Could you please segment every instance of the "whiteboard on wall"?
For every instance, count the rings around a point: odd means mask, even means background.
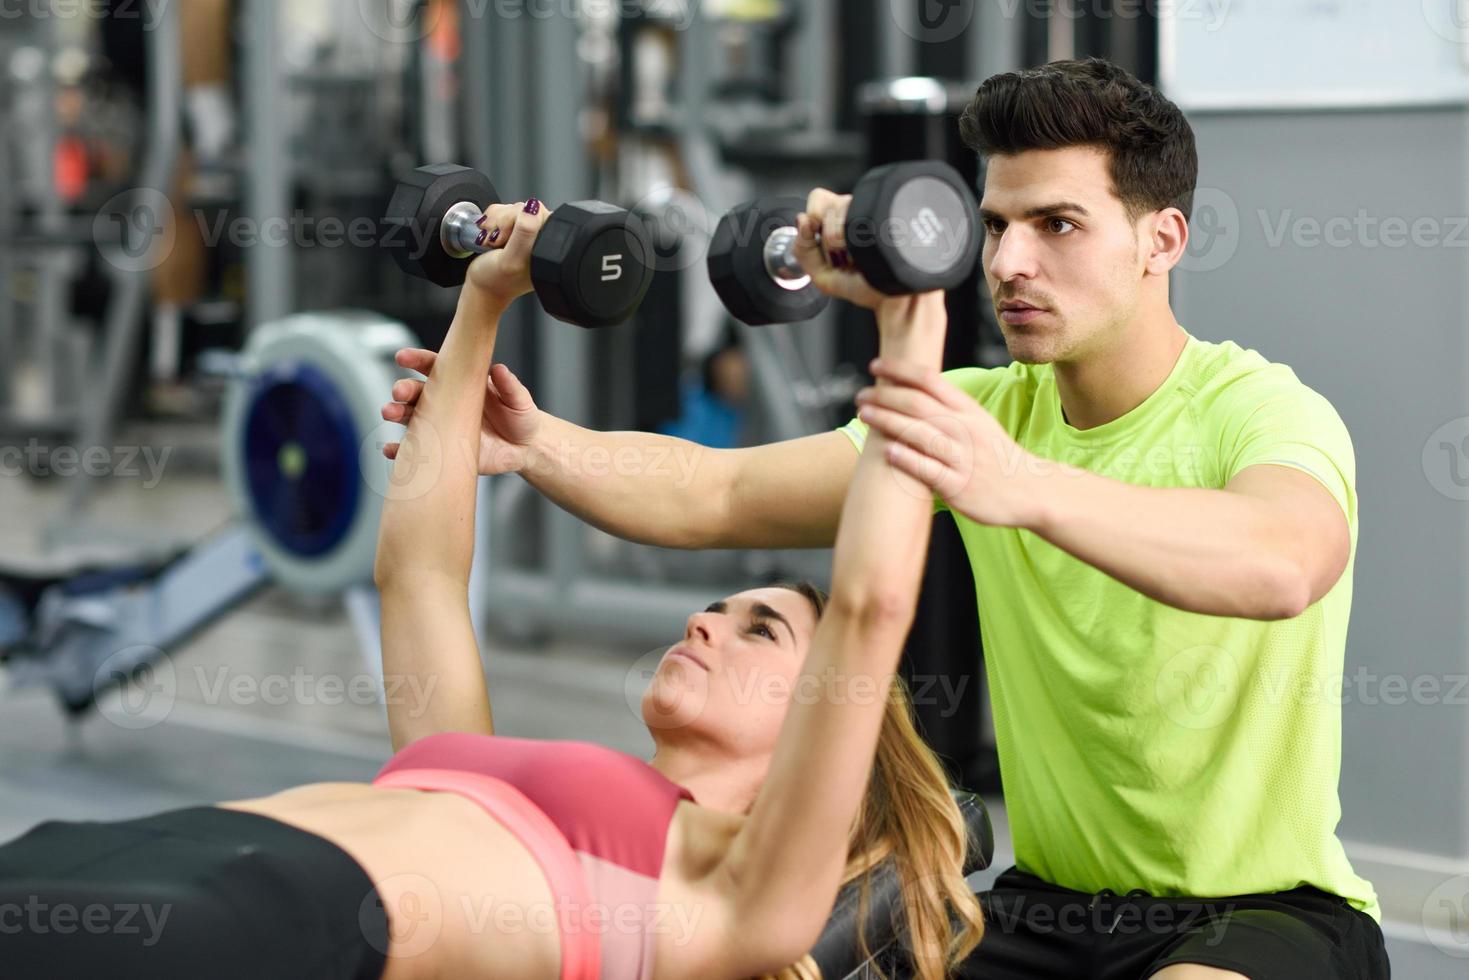
[[[1151,0],[1159,14],[1159,83],[1169,97],[1186,109],[1357,107],[1469,103],[1469,0]]]

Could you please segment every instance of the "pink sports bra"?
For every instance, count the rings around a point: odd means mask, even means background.
[[[674,928],[657,907],[657,889],[669,823],[679,801],[694,796],[640,759],[605,747],[584,742],[539,740],[449,732],[425,737],[397,752],[376,777],[373,785],[454,792],[476,801],[517,837],[539,863],[556,897],[562,956],[561,980],[649,980],[657,928]]]

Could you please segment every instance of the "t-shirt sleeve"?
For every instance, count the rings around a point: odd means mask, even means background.
[[[863,451],[869,428],[867,424],[854,417],[849,422],[837,429],[852,442],[859,454]],[[948,509],[947,504],[936,494],[934,500],[933,513],[936,515]]]
[[[1286,466],[1305,472],[1322,484],[1339,504],[1355,534],[1356,520],[1355,455],[1348,429],[1333,406],[1325,397],[1292,377],[1290,382],[1255,387],[1235,400],[1235,417],[1226,423],[1220,450],[1225,483],[1250,466],[1265,464]]]

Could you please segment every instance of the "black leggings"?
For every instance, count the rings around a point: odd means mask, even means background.
[[[380,980],[388,941],[387,919],[372,881],[352,857],[329,841],[267,817],[212,807],[197,807],[119,822],[45,822],[0,848],[0,972],[8,980],[52,980],[63,977],[239,980]]]

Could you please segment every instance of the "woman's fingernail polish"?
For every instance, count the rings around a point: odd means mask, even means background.
[[[527,202],[524,208],[524,212],[531,215],[537,215],[541,208],[541,202],[536,198],[532,197]]]
[[[849,267],[851,261],[849,255],[845,249],[839,249],[831,252],[831,262],[833,266],[839,269],[845,269]]]
[[[476,222],[477,226],[482,228],[484,222],[488,216],[487,214],[483,214]]]
[[[481,230],[476,239],[476,246],[483,246],[486,242],[487,232]]]
[[[500,234],[500,229],[497,227],[490,232],[487,241],[492,243],[497,240]]]

